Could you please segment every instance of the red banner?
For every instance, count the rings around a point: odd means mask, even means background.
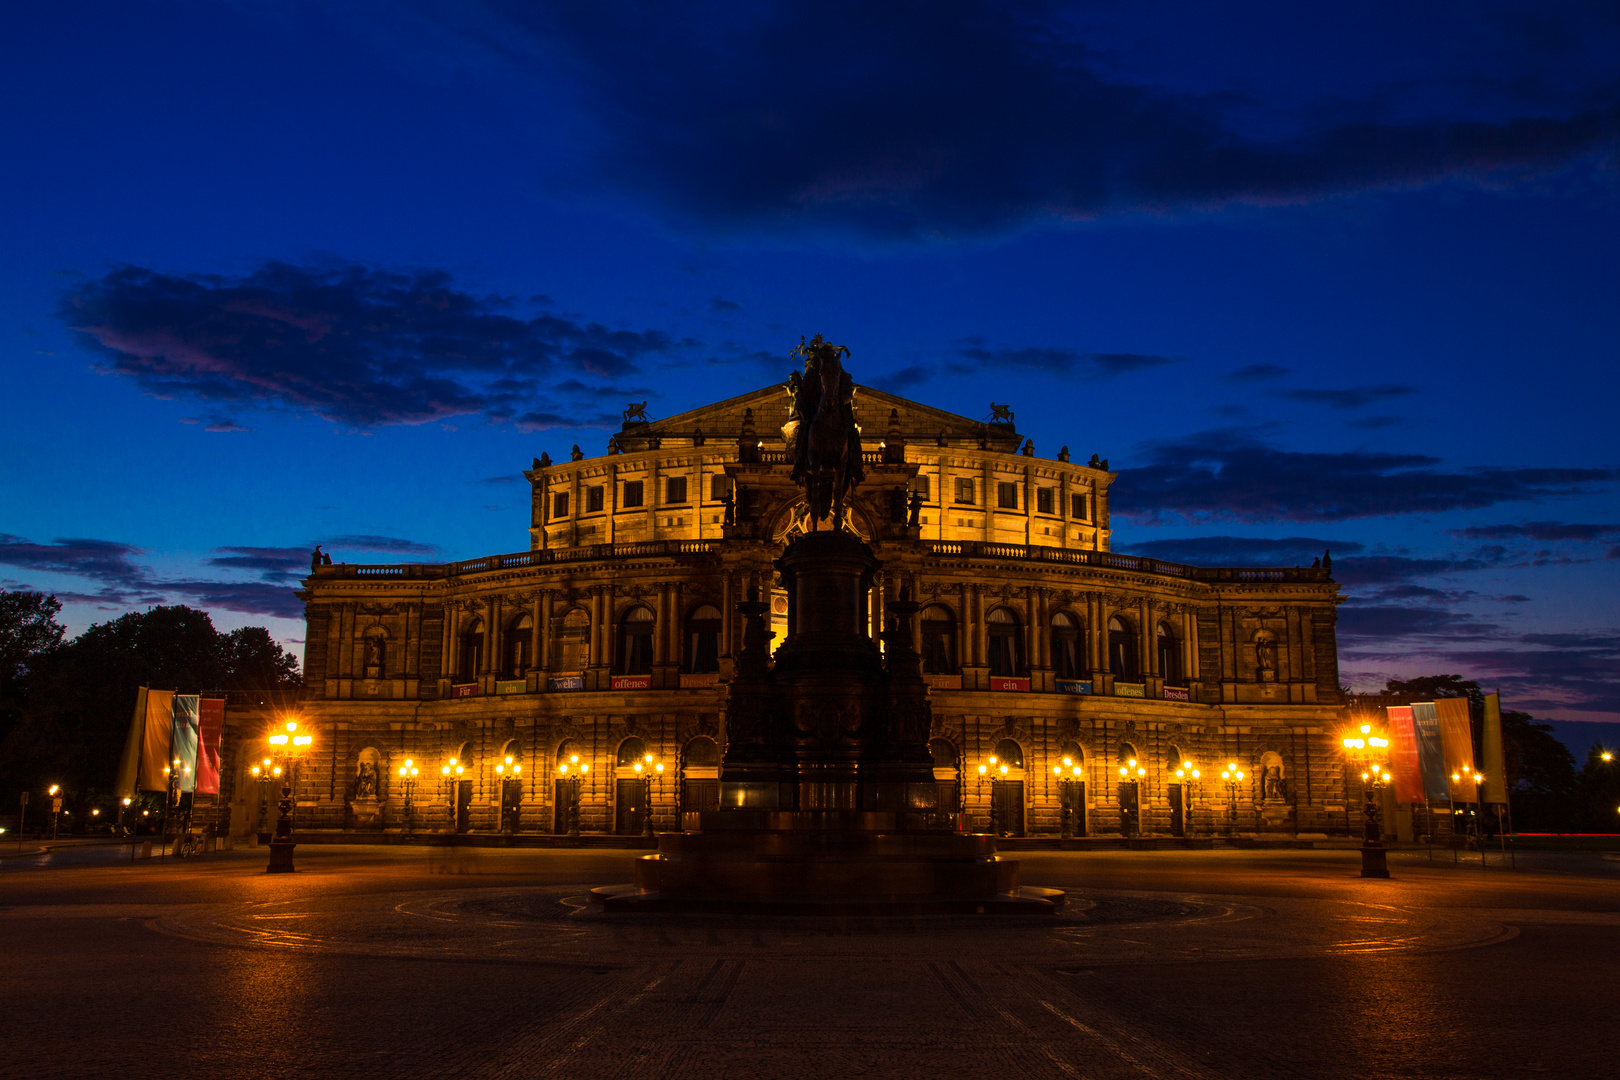
[[[225,700],[221,698],[201,698],[199,712],[199,746],[196,769],[196,794],[219,794],[220,780],[219,772],[220,750],[225,713]]]
[[[1397,802],[1416,803],[1424,800],[1420,761],[1412,710],[1411,706],[1388,706],[1387,710],[1391,743],[1391,770]]]
[[[1030,680],[1026,678],[1000,677],[991,677],[989,681],[991,691],[1030,691]]]
[[[469,698],[479,696],[480,690],[480,684],[476,683],[451,685],[451,699]]]
[[[610,689],[615,690],[651,690],[651,677],[649,673],[641,675],[617,675],[611,676]]]

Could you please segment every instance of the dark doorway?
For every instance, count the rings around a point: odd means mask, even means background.
[[[564,835],[569,829],[570,808],[572,803],[574,784],[572,780],[564,779],[556,779],[555,786],[553,824],[553,832]]]
[[[1069,810],[1072,836],[1081,837],[1089,835],[1086,807],[1086,783],[1082,781],[1074,781],[1063,784],[1064,805]]]
[[[639,835],[644,831],[648,802],[648,780],[640,778],[618,779],[616,786],[616,800],[615,833],[622,835]]]
[[[1119,801],[1121,813],[1121,833],[1126,836],[1140,835],[1139,783],[1132,781],[1119,783]]]
[[[1172,783],[1167,786],[1170,812],[1170,831],[1172,836],[1183,838],[1186,834],[1186,821],[1184,795],[1184,785],[1177,783]]]
[[[470,828],[470,811],[472,799],[472,781],[464,779],[456,782],[456,791],[455,804],[456,808],[455,823],[455,829],[457,833],[467,833]]]
[[[719,809],[720,791],[720,783],[718,779],[684,779],[683,783],[682,796],[682,812],[691,812],[715,811]]]
[[[501,813],[501,830],[514,833],[519,828],[523,793],[522,788],[522,779],[502,779]]]
[[[996,781],[992,782],[992,799],[997,831],[999,835],[1020,836],[1024,831],[1024,816],[1023,781]]]

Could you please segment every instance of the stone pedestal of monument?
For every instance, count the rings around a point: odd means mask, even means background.
[[[348,803],[352,817],[353,827],[356,831],[380,830],[384,827],[381,811],[383,803],[380,799],[368,796],[355,798]]]
[[[932,716],[910,625],[919,605],[905,597],[891,602],[886,657],[866,635],[867,599],[879,562],[866,545],[848,532],[813,532],[796,539],[776,564],[789,594],[788,635],[770,665],[764,603],[753,598],[737,606],[745,620],[744,644],[726,702],[727,745],[721,771],[721,809],[697,815],[697,828],[661,837],[659,852],[636,860],[636,884],[595,889],[592,897],[608,910],[802,914],[1051,913],[1063,903],[1061,891],[1019,887],[1017,862],[998,858],[991,835],[955,833],[939,810],[928,742]]]

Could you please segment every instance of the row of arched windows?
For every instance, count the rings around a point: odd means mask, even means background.
[[[987,615],[987,664],[993,677],[1016,677],[1028,674],[1023,627],[1017,613],[1009,607],[994,607]],[[936,603],[921,610],[921,651],[925,673],[951,676],[960,672],[956,619],[949,609]],[[1087,676],[1082,621],[1072,613],[1062,611],[1052,614],[1049,627],[1051,664],[1057,679],[1077,679]],[[1108,668],[1119,680],[1138,681],[1142,674],[1136,630],[1121,615],[1109,618],[1107,645]],[[1166,622],[1159,622],[1156,632],[1158,671],[1168,684],[1179,685],[1183,678],[1181,646],[1173,628]]]
[[[650,674],[655,658],[656,614],[646,605],[634,605],[619,617],[613,672],[624,675]],[[678,661],[683,672],[702,674],[718,672],[722,619],[720,610],[712,604],[700,604],[687,615]],[[549,643],[551,671],[563,674],[583,672],[590,662],[591,620],[588,610],[577,606],[555,616]],[[501,638],[501,655],[496,658],[495,673],[510,678],[520,677],[534,665],[532,656],[533,622],[526,613],[508,624]],[[456,675],[469,678],[484,673],[486,621],[477,617],[462,631],[458,643]]]

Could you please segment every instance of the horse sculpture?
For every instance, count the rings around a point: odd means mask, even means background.
[[[793,401],[791,418],[781,429],[792,456],[792,480],[805,488],[810,529],[814,531],[822,520],[832,518],[834,532],[845,527],[845,500],[850,490],[864,478],[859,427],[854,423],[852,403],[855,385],[840,360],[850,354],[847,347],[830,344],[819,333],[807,343],[804,338],[790,355],[804,358],[804,372],[792,371],[786,384]]]

